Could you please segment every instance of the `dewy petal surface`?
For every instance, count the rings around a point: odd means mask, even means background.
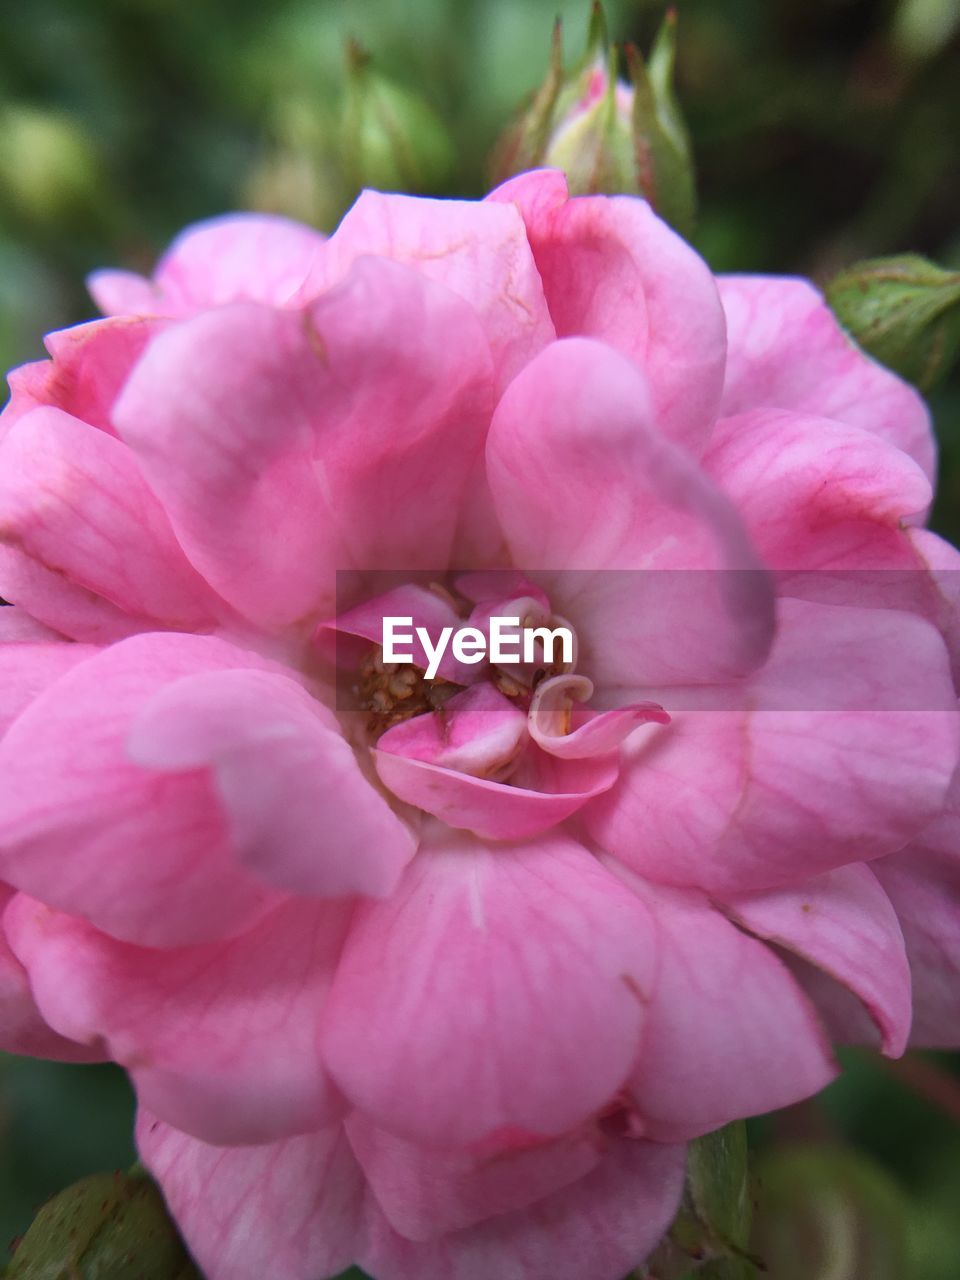
[[[652,924],[642,903],[569,838],[557,833],[523,846],[488,846],[470,837],[437,833],[388,903],[359,907],[325,1012],[323,1055],[342,1090],[373,1122],[411,1140],[447,1146],[480,1140],[508,1127],[550,1137],[584,1121],[617,1091],[637,1051],[653,969]]]

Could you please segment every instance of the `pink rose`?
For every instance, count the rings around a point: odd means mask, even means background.
[[[960,743],[951,657],[957,653],[955,552],[925,530],[935,449],[922,400],[849,344],[813,288],[795,279],[713,278],[703,262],[638,199],[568,198],[561,176],[526,174],[477,204],[364,193],[330,240],[278,219],[227,217],[184,233],[149,280],[103,272],[91,284],[108,318],[51,336],[51,359],[16,371],[0,428],[0,586],[6,675],[2,685],[0,1043],[26,1053],[116,1060],[130,1071],[140,1099],[139,1146],[209,1280],[321,1280],[356,1262],[379,1280],[618,1280],[655,1245],[677,1207],[687,1138],[815,1093],[834,1074],[831,1039],[873,1039],[892,1055],[914,1041],[945,1046],[960,1041],[960,787],[952,784]],[[446,685],[428,685],[415,665],[386,670],[376,653],[384,616],[409,615],[427,631],[511,613],[533,622],[566,620],[577,638],[577,663],[516,671],[444,657]]]

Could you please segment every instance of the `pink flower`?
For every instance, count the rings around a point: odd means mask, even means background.
[[[521,176],[479,204],[364,194],[329,240],[275,218],[225,218],[185,233],[148,282],[120,272],[95,276],[92,290],[109,317],[50,337],[51,359],[16,371],[0,428],[0,583],[3,636],[0,1038],[12,1050],[70,1058],[110,1057],[129,1069],[140,1099],[139,1145],[209,1280],[320,1280],[356,1262],[379,1280],[618,1280],[656,1244],[678,1204],[687,1138],[814,1093],[835,1073],[829,1039],[873,1039],[892,1055],[917,1043],[960,1041],[960,799],[955,688],[957,554],[921,527],[930,502],[934,444],[921,399],[847,342],[814,289],[798,279],[719,279],[639,199],[568,198],[556,172]],[[428,630],[510,614],[535,622],[565,619],[577,636],[577,662],[534,671],[444,661],[445,685],[427,685],[415,663],[392,671],[376,657],[383,616],[409,615]]]

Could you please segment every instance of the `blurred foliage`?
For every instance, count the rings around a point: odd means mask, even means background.
[[[183,224],[238,206],[285,212],[330,230],[364,179],[451,195],[483,192],[494,139],[547,71],[553,16],[562,13],[570,49],[579,49],[589,13],[586,0],[278,0],[33,0],[4,5],[0,14],[0,359],[5,367],[41,354],[40,334],[93,315],[81,283],[87,270],[109,264],[145,269]],[[680,0],[677,81],[697,164],[701,213],[695,243],[716,270],[802,272],[823,283],[854,262],[889,254],[922,253],[949,270],[960,270],[960,3],[956,0]],[[849,1053],[842,1078],[812,1104],[750,1124],[751,1148],[760,1153],[753,1248],[771,1252],[770,1280],[793,1280],[799,1256],[792,1243],[804,1222],[826,1250],[805,1263],[804,1280],[882,1280],[866,1253],[901,1225],[882,1266],[903,1249],[898,1280],[955,1280],[960,1273],[960,1090],[955,1059],[930,1057],[893,1070],[868,1053]],[[62,1066],[0,1058],[0,1241],[25,1230],[38,1204],[84,1174],[130,1166],[132,1102],[123,1074],[111,1068]],[[936,527],[960,540],[960,379],[954,374],[931,398],[944,458]],[[661,0],[608,0],[610,35],[647,51],[665,12]],[[375,130],[386,119],[390,130],[435,131],[427,154],[397,155]],[[350,94],[368,70],[379,78],[375,116]],[[351,84],[345,50],[352,38],[369,54]],[[718,1276],[716,1259],[695,1274]],[[744,1240],[712,1225],[740,1248]]]

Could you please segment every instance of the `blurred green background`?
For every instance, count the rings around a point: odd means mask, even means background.
[[[544,76],[553,17],[562,13],[569,61],[580,53],[588,18],[584,0],[115,0],[12,0],[0,9],[0,360],[5,368],[42,354],[42,333],[93,315],[82,281],[91,268],[119,264],[144,269],[183,224],[236,207],[282,211],[330,230],[362,182],[384,172],[358,172],[358,148],[343,146],[346,40],[357,39],[384,73],[423,96],[449,132],[450,146],[434,141],[419,184],[431,193],[476,195],[485,191],[491,146],[520,101]],[[693,137],[702,201],[696,245],[716,270],[802,272],[822,281],[858,258],[913,249],[960,270],[960,0],[680,0],[679,91]],[[754,1165],[763,1173],[758,1241],[768,1254],[775,1280],[956,1280],[960,1273],[960,1079],[955,1058],[931,1054],[893,1069],[864,1052],[850,1052],[844,1077],[815,1102],[751,1126]],[[40,1201],[86,1171],[129,1165],[131,1098],[122,1076],[108,1068],[65,1067],[0,1058],[0,1245],[24,1229]],[[960,381],[955,374],[932,399],[944,459],[936,527],[960,538]],[[663,4],[608,0],[611,34],[646,47],[663,14]],[[792,1155],[795,1142],[813,1148],[813,1157]]]

